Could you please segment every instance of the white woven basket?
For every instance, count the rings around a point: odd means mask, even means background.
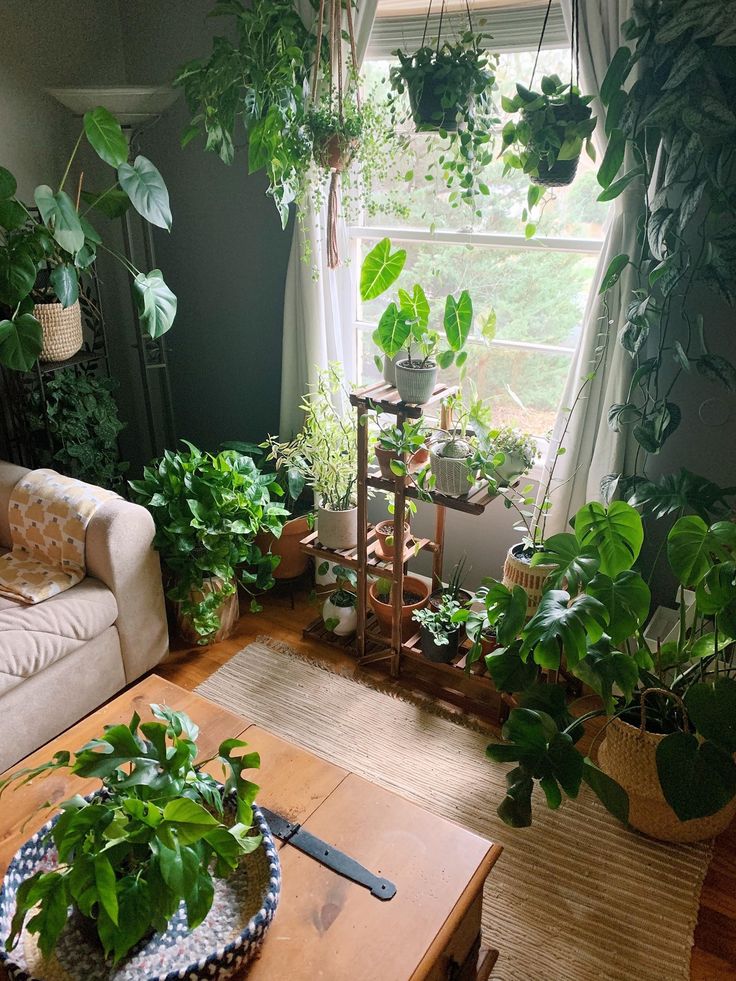
[[[78,301],[65,309],[60,303],[35,304],[32,315],[41,323],[43,334],[43,344],[39,359],[44,362],[62,361],[71,357],[81,349],[83,342],[83,334],[80,305]]]
[[[536,612],[542,597],[545,580],[555,566],[541,564],[532,567],[529,562],[524,562],[513,555],[513,546],[508,551],[503,570],[503,585],[510,589],[515,585],[521,586],[527,592],[527,617],[531,617]]]

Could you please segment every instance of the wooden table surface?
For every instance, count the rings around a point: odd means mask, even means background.
[[[248,971],[249,981],[347,981],[415,981],[427,977],[482,888],[482,884],[500,854],[502,848],[280,738],[225,709],[154,675],[132,688],[23,761],[24,766],[46,761],[59,749],[77,750],[106,724],[129,721],[134,709],[144,720],[150,717],[149,702],[163,702],[190,715],[202,730],[198,741],[201,756],[210,756],[225,738],[240,737],[261,754],[258,802],[305,827],[397,885],[397,894],[390,902],[380,902],[365,889],[336,874],[294,848],[279,842],[283,880],[279,906],[259,959]],[[35,809],[47,800],[57,803],[74,793],[88,793],[98,782],[54,774],[3,796],[0,811],[0,875],[19,846],[48,818],[48,813],[35,814]]]

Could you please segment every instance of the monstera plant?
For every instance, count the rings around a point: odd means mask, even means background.
[[[551,567],[538,611],[526,621],[526,591],[488,579],[475,598],[475,607],[455,614],[458,622],[464,621],[473,645],[467,661],[471,664],[481,656],[481,635],[491,626],[501,646],[485,657],[485,665],[499,690],[512,694],[516,704],[502,730],[503,742],[488,746],[487,756],[494,761],[514,764],[498,814],[513,827],[531,824],[533,788],[539,784],[551,809],[560,807],[564,795],[575,798],[585,781],[615,815],[650,834],[681,840],[709,837],[728,824],[736,808],[736,525],[727,521],[706,522],[696,514],[677,519],[667,538],[668,565],[680,585],[677,628],[664,636],[644,637],[652,600],[647,583],[634,567],[645,537],[639,513],[629,504],[619,501],[607,507],[596,502],[583,506],[573,520],[573,531],[551,536],[530,561]],[[616,757],[617,733],[642,733],[634,742],[657,776],[657,823],[649,822],[652,788],[646,805],[636,774],[643,772],[639,762]],[[567,710],[565,685],[549,682],[548,674],[562,670],[593,688],[601,704],[577,719]],[[585,721],[599,717],[607,719],[606,738],[599,754],[600,768],[575,745],[583,734]]]
[[[124,213],[130,205],[150,224],[170,230],[172,221],[167,188],[157,168],[140,154],[130,163],[128,142],[116,118],[103,107],[97,107],[84,114],[83,126],[57,188],[43,184],[34,189],[34,206],[17,198],[17,181],[10,171],[0,165],[0,318],[0,364],[24,372],[34,365],[42,349],[42,328],[33,311],[35,304],[54,296],[65,309],[78,302],[81,282],[93,266],[99,249],[113,255],[131,276],[141,326],[154,339],[172,327],[178,302],[157,268],[143,273],[127,258],[106,245],[89,217],[94,210],[111,218]],[[81,174],[72,195],[66,191],[75,159],[84,138],[104,163],[115,171],[109,186],[101,191],[84,190]]]

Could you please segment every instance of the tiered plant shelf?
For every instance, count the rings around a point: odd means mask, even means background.
[[[417,690],[497,723],[503,721],[509,709],[504,697],[496,690],[481,661],[467,673],[465,669],[466,648],[462,648],[453,663],[436,663],[423,656],[418,631],[408,638],[401,638],[401,611],[404,579],[409,561],[424,549],[433,555],[433,583],[438,587],[442,582],[446,509],[480,516],[493,499],[486,486],[479,484],[465,496],[456,498],[432,492],[420,492],[402,477],[391,480],[384,478],[377,467],[369,463],[368,429],[364,417],[372,411],[395,416],[398,428],[408,419],[418,419],[434,406],[438,409],[440,429],[449,425],[444,400],[456,392],[457,388],[438,384],[428,402],[421,406],[401,402],[397,389],[384,382],[379,382],[352,394],[349,399],[357,412],[358,466],[357,481],[358,545],[350,549],[330,549],[320,544],[316,530],[301,542],[303,550],[317,559],[352,568],[357,572],[357,631],[353,638],[339,638],[327,630],[320,616],[305,628],[304,636],[340,648],[356,657],[361,665],[385,667],[393,678],[400,676]],[[368,488],[376,488],[394,495],[394,554],[390,560],[380,556],[375,530],[367,520]],[[435,507],[435,533],[433,539],[412,538],[403,546],[403,524],[406,498],[430,500]],[[393,609],[391,638],[383,636],[376,618],[367,606],[368,577],[390,578]]]

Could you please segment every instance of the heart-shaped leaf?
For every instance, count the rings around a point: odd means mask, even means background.
[[[122,217],[130,207],[131,201],[127,194],[116,187],[103,192],[93,192],[83,191],[81,197],[90,208],[98,211],[111,219]]]
[[[155,226],[170,230],[172,222],[168,191],[162,177],[156,167],[146,158],[139,154],[132,165],[126,162],[118,166],[118,181],[140,215]]]
[[[21,249],[14,249],[10,251],[0,248],[0,303],[13,308],[30,293],[34,286],[37,274],[36,264],[29,253]]]
[[[4,200],[0,200],[0,227],[10,231],[17,229],[23,226],[28,216],[24,207],[17,201],[12,199]]]
[[[45,184],[35,188],[34,199],[44,222],[52,233],[54,238],[63,249],[72,254],[76,254],[84,244],[84,233],[76,210],[72,201],[66,193],[62,191],[55,192]]]
[[[78,280],[77,271],[74,265],[65,263],[59,265],[54,268],[50,276],[50,281],[54,291],[62,306],[66,308],[72,305],[77,301],[79,294]]]
[[[701,742],[691,733],[679,731],[667,735],[658,745],[656,753],[657,770],[661,787],[665,798],[681,822],[713,815],[731,801],[736,793],[736,765],[730,755],[709,741]]]
[[[463,290],[458,301],[453,296],[448,294],[445,307],[443,326],[451,350],[455,352],[461,351],[467,340],[473,323],[473,310],[472,301],[468,292]]]
[[[404,348],[411,332],[411,315],[399,309],[393,301],[387,308],[382,315],[374,335],[375,342],[379,348],[387,357],[392,358]]]
[[[4,167],[0,167],[0,200],[5,200],[11,198],[15,195],[17,188],[17,183],[12,173]]]
[[[624,823],[628,823],[629,807],[629,800],[627,792],[614,780],[598,768],[589,758],[585,758],[583,768],[582,779],[595,793],[610,813]]]
[[[400,310],[421,326],[427,326],[430,314],[430,306],[423,288],[419,284],[415,284],[412,294],[402,289],[398,291]]]
[[[128,143],[117,119],[106,108],[99,106],[85,113],[83,121],[86,136],[90,144],[101,159],[113,167],[118,167],[128,159]]]
[[[0,320],[0,363],[14,370],[21,371],[28,371],[33,367],[42,349],[42,329],[40,323],[29,313],[19,314],[14,320]]]
[[[142,325],[152,338],[158,338],[170,329],[174,321],[177,308],[177,298],[165,283],[160,270],[156,269],[147,274],[139,273],[132,284],[136,294],[138,314]]]
[[[391,241],[387,238],[383,238],[366,256],[361,267],[360,282],[360,294],[363,301],[374,299],[386,291],[397,279],[404,267],[406,259],[406,251],[400,248],[391,254]]]
[[[685,703],[691,720],[700,736],[711,741],[730,754],[736,753],[736,680],[728,677],[721,677],[712,686],[706,683],[697,683],[690,687],[685,698]]]

